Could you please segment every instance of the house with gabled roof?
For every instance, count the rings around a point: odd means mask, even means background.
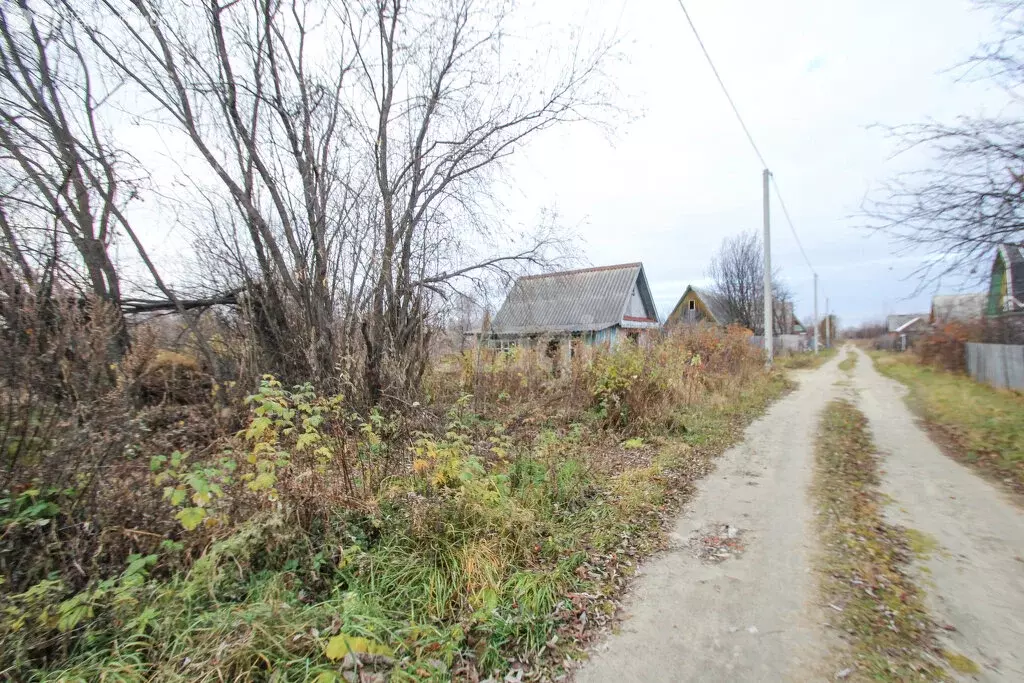
[[[987,316],[1000,316],[1006,314],[1024,313],[1024,252],[1021,245],[1003,244],[998,247],[992,267],[986,312]]]
[[[723,326],[736,323],[730,312],[729,307],[719,294],[707,288],[700,288],[689,285],[666,320],[665,327],[670,327],[683,323],[705,322]],[[774,335],[800,335],[806,333],[806,329],[794,314],[792,301],[774,301]]]
[[[484,335],[501,346],[542,339],[578,339],[585,343],[615,343],[626,337],[635,338],[643,331],[660,328],[660,323],[642,263],[638,262],[519,277]]]
[[[902,334],[912,332],[922,332],[927,330],[929,314],[925,313],[911,313],[907,314],[891,314],[887,316],[886,321],[887,332],[891,334]]]
[[[983,319],[988,300],[988,293],[967,293],[963,294],[943,295],[933,295],[931,309],[928,322],[933,325],[953,322],[966,323],[975,323]]]
[[[707,322],[720,325],[726,325],[731,322],[728,309],[724,301],[714,291],[689,285],[666,320],[666,327],[682,323]]]

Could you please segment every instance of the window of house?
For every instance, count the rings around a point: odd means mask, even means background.
[[[693,300],[688,301],[688,306],[689,310],[695,310],[695,301]]]

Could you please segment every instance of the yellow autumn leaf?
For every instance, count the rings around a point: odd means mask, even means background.
[[[363,637],[358,637],[342,634],[331,638],[325,649],[325,656],[332,661],[340,659],[349,654],[363,654],[393,656],[391,648]]]
[[[186,530],[190,531],[195,529],[207,516],[206,510],[198,507],[188,507],[178,512],[175,516]]]
[[[413,461],[413,471],[417,473],[421,473],[429,468],[429,463],[426,459],[418,458]]]

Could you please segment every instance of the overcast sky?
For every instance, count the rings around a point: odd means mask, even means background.
[[[821,308],[827,295],[843,324],[853,324],[889,313],[927,311],[933,290],[911,297],[918,282],[908,279],[916,260],[897,257],[887,239],[859,228],[861,200],[897,171],[921,167],[928,159],[919,153],[892,158],[896,143],[871,126],[950,118],[998,108],[1005,99],[992,85],[959,82],[951,70],[994,33],[991,18],[964,0],[860,0],[843,3],[801,0],[768,3],[745,0],[688,0],[687,6],[721,74],[777,180],[809,258],[821,278]],[[593,29],[619,30],[626,59],[611,70],[633,119],[609,136],[587,125],[560,129],[533,141],[510,167],[516,195],[510,207],[528,221],[539,206],[556,206],[564,222],[579,228],[587,261],[596,265],[642,260],[661,315],[666,316],[688,283],[703,280],[709,259],[725,236],[761,227],[761,167],[721,92],[675,0],[561,3],[559,11]],[[773,204],[773,260],[796,295],[798,316],[813,310],[812,277],[777,206]],[[959,283],[946,283],[942,292],[960,291]]]

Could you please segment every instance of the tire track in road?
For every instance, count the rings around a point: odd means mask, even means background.
[[[853,371],[853,387],[857,390],[859,407],[868,419],[875,443],[884,457],[881,490],[893,500],[886,513],[895,522],[927,534],[938,542],[938,548],[920,561],[929,611],[939,624],[953,627],[942,636],[950,650],[968,656],[983,669],[973,680],[1024,682],[1024,511],[1008,498],[1007,494],[963,465],[944,455],[921,427],[903,401],[906,387],[877,373],[870,359],[857,349],[860,359]]]
[[[677,522],[670,549],[644,565],[625,604],[627,615],[619,632],[597,647],[575,678],[581,683],[620,683],[624,681],[769,681],[826,680],[818,669],[828,650],[817,601],[817,586],[811,567],[817,550],[813,506],[809,490],[813,473],[815,436],[822,408],[837,391],[833,384],[840,376],[835,359],[818,370],[794,372],[799,388],[779,401],[746,429],[744,442],[726,451],[716,462],[716,470],[700,482],[697,493]],[[709,558],[703,538],[717,539],[734,527],[745,547],[743,554]]]

